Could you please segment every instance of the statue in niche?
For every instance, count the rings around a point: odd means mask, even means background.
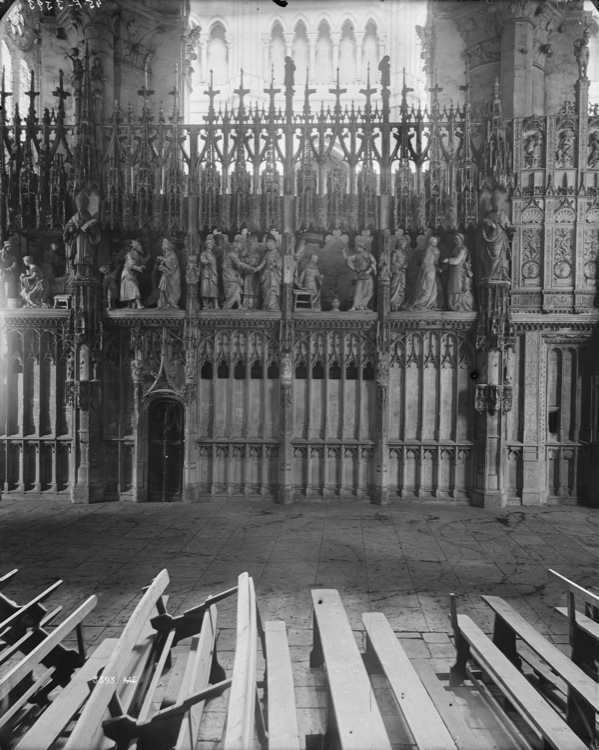
[[[427,242],[414,289],[403,309],[410,310],[442,309],[442,289],[439,278],[439,267],[440,251],[438,247],[438,237],[430,236]]]
[[[470,312],[474,310],[474,302],[472,292],[472,271],[469,253],[462,234],[456,234],[451,255],[441,262],[447,265],[447,304],[450,311]]]
[[[403,230],[399,229],[390,238],[391,243],[390,254],[390,307],[391,311],[396,311],[400,310],[405,298],[406,286],[406,273],[408,262],[408,249],[410,245],[410,240],[408,236],[404,235]]]
[[[575,40],[574,44],[575,52],[574,52],[578,67],[579,75],[580,79],[587,79],[587,74],[589,59],[589,30],[588,26],[585,26],[582,36]]]
[[[149,260],[149,254],[144,253],[143,249],[139,241],[132,239],[129,251],[126,254],[120,282],[120,298],[122,302],[126,302],[129,308],[139,309],[143,308],[141,301],[141,294],[139,286],[139,279],[140,275],[145,269],[145,265]]]
[[[274,236],[270,234],[266,236],[266,252],[261,264],[258,268],[260,271],[260,282],[262,293],[262,310],[275,311],[280,310],[280,304],[282,273],[282,263],[280,253],[276,245],[276,240]]]
[[[381,74],[380,79],[380,83],[382,88],[389,88],[391,83],[390,74],[390,55],[385,55],[379,63],[378,68]]]
[[[115,308],[115,302],[118,301],[118,287],[116,279],[117,273],[117,269],[111,271],[109,265],[102,265],[99,270],[103,277],[103,298],[107,309],[110,310]]]
[[[368,310],[374,294],[374,278],[376,275],[376,262],[370,251],[370,246],[372,239],[368,237],[358,236],[355,241],[355,248],[356,252],[352,257],[344,247],[343,253],[347,264],[357,275],[352,306],[350,311]]]
[[[588,149],[589,147],[588,164],[589,168],[596,168],[599,163],[599,131],[594,131],[590,133],[589,142]]]
[[[72,85],[76,95],[80,95],[82,89],[84,73],[84,69],[83,62],[79,55],[79,50],[76,48],[72,48],[71,52],[68,56],[71,61],[73,66],[73,70],[71,78]]]
[[[560,166],[572,165],[575,136],[574,131],[570,128],[560,131],[558,145],[556,152],[556,163]]]
[[[99,57],[95,57],[90,73],[93,93],[97,96],[101,96],[102,94],[104,79],[103,68],[101,60]]]
[[[301,240],[301,245],[295,259],[296,263],[295,272],[295,283],[296,287],[311,294],[311,310],[320,311],[322,303],[321,298],[321,289],[324,279],[324,275],[320,273],[318,264],[319,258],[317,254],[311,254],[307,262],[303,262],[306,254],[307,247],[305,241]]]
[[[537,131],[535,131],[526,135],[524,143],[524,151],[525,165],[529,167],[537,166],[540,162],[541,154],[541,134]]]
[[[492,193],[491,203],[492,207],[482,220],[482,238],[480,254],[481,283],[492,281],[510,281],[509,267],[510,253],[510,241],[515,231],[504,209],[505,194],[497,190]]]
[[[200,296],[203,309],[220,309],[218,299],[219,295],[218,286],[218,278],[217,261],[214,253],[215,241],[213,235],[209,234],[206,239],[205,246],[199,257],[201,270],[200,275]]]
[[[232,309],[235,307],[240,308],[242,304],[242,293],[243,283],[242,272],[253,273],[258,271],[240,260],[240,243],[236,238],[229,249],[225,251],[222,267],[222,276],[225,299],[222,309]]]
[[[32,256],[26,256],[22,259],[26,267],[26,271],[20,275],[21,285],[21,296],[26,307],[48,307],[47,296],[48,298],[48,283],[43,274],[41,269],[35,262]]]
[[[70,218],[65,227],[63,237],[67,252],[68,263],[71,270],[77,265],[86,265],[93,266],[94,262],[96,249],[101,239],[101,234],[98,220],[92,217],[88,209],[89,199],[88,194],[81,190],[75,198],[77,213]]]
[[[245,273],[243,282],[242,305],[243,309],[259,309],[260,291],[260,281],[257,272]],[[252,233],[248,233],[246,239],[246,243],[240,257],[242,262],[256,270],[262,261],[262,253],[256,235]]]
[[[0,286],[3,298],[1,301],[3,307],[6,307],[8,300],[18,298],[17,286],[18,274],[18,267],[16,257],[12,249],[12,245],[10,241],[5,241],[0,252]]]
[[[161,274],[159,285],[159,297],[157,305],[158,309],[178,309],[181,296],[181,273],[179,261],[174,246],[168,239],[164,238],[162,244],[162,252],[165,254],[157,257],[158,269]]]

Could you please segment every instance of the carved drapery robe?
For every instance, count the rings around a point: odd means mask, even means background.
[[[63,237],[67,251],[67,257],[71,267],[75,265],[82,264],[94,266],[96,248],[100,241],[101,235],[97,220],[93,219],[89,211],[85,209],[73,215],[66,224]]]
[[[181,274],[179,260],[173,249],[167,253],[160,262],[159,269],[162,274],[159,284],[160,295],[157,307],[161,309],[178,309],[178,304],[181,297]]]

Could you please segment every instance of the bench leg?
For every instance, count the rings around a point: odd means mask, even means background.
[[[313,647],[310,656],[310,667],[313,668],[322,667],[324,663],[324,656],[316,615],[314,612],[313,619]]]
[[[499,649],[510,661],[516,667],[521,671],[522,663],[517,651],[516,640],[516,636],[514,632],[500,617],[495,618],[493,637],[493,642]]]
[[[581,696],[571,689],[568,690],[566,709],[566,720],[571,729],[587,744],[591,747],[595,747],[594,741],[596,736],[595,727],[595,713],[592,707]]]
[[[596,673],[595,663],[599,657],[599,643],[591,636],[584,632],[574,623],[571,633],[571,648],[572,646],[571,658],[572,662],[586,671],[589,670],[594,673]]]
[[[470,646],[464,637],[458,631],[456,649],[456,663],[450,668],[449,677],[449,687],[458,687],[466,680],[466,668],[467,662],[470,657]]]

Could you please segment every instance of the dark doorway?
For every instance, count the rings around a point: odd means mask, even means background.
[[[183,475],[183,452],[184,440],[183,423],[184,419],[182,405],[175,401],[166,399],[152,402],[149,408],[149,446],[148,499],[154,502],[173,502],[181,500]]]

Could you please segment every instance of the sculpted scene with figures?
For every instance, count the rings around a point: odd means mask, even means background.
[[[66,493],[76,502],[125,499],[194,501],[236,497],[269,498],[282,503],[313,498],[368,498],[377,504],[403,498],[453,499],[484,506],[591,500],[595,491],[595,334],[599,231],[599,118],[591,76],[596,23],[583,4],[506,2],[469,16],[466,2],[373,9],[365,2],[346,12],[334,3],[330,17],[269,4],[262,15],[218,15],[214,5],[143,2],[141,16],[129,2],[43,9],[18,1],[3,16],[0,142],[1,328],[0,481],[4,494]],[[234,41],[244,22],[261,43],[255,51]],[[518,45],[519,34],[529,47],[528,63]]]

